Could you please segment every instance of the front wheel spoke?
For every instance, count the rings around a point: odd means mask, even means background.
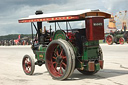
[[[25,60],[25,63],[28,63],[29,62],[27,57]]]
[[[29,62],[29,58],[27,58],[27,62]]]
[[[27,63],[27,60],[25,60],[25,63]]]
[[[27,66],[26,69],[27,72],[29,70]]]
[[[27,65],[30,66],[31,66],[31,62],[28,62]]]
[[[28,65],[28,70],[31,71],[31,67],[29,66]]]
[[[27,67],[29,73],[30,70],[29,67]]]

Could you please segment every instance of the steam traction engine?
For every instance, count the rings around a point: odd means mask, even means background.
[[[96,73],[101,69],[103,69],[103,56],[102,51],[99,45],[99,40],[105,39],[104,38],[104,19],[106,18],[110,18],[111,16],[110,14],[103,12],[95,10],[78,10],[80,11],[76,11],[62,12],[58,13],[44,14],[40,11],[36,11],[36,15],[32,15],[27,18],[23,18],[19,20],[19,23],[24,23],[31,22],[32,34],[32,38],[34,38],[33,33],[33,27],[35,27],[36,31],[37,31],[35,39],[33,39],[32,49],[34,53],[37,60],[36,63],[34,60],[32,56],[26,55],[23,57],[22,64],[24,72],[28,75],[32,75],[34,71],[35,67],[35,65],[39,65],[40,66],[45,63],[47,69],[49,73],[53,78],[58,80],[62,80],[66,79],[71,76],[74,70],[75,69],[84,74],[91,75]],[[79,21],[83,21],[86,26],[87,27],[81,28],[76,28],[72,29],[70,22],[76,22]],[[49,24],[53,23],[55,24],[55,28],[54,30],[50,28],[49,32],[47,31],[45,27],[42,33],[42,25],[45,25],[41,22],[49,22]],[[57,22],[62,22],[66,23],[66,30],[60,28],[60,26]],[[33,23],[37,21],[37,26]],[[59,30],[57,30],[57,25],[59,28]]]
[[[106,41],[108,45],[112,45],[114,43],[118,44],[122,44],[122,46],[125,42],[125,40],[128,44],[128,31],[124,31],[120,30],[122,31],[117,30],[114,32],[109,33],[106,37]]]
[[[124,44],[126,40],[127,44],[128,42],[128,33],[127,26],[128,22],[127,24],[128,17],[127,14],[127,10],[123,11],[121,11],[116,14],[116,15],[111,17],[111,19],[109,19],[109,23],[108,27],[110,31],[111,29],[110,33],[106,36],[106,42],[110,45],[114,44],[112,43],[120,44]],[[119,28],[121,29],[116,29]]]

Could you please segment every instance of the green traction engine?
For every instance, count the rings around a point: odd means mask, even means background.
[[[103,69],[103,62],[104,64],[102,49],[100,48],[99,41],[104,39],[104,19],[112,17],[111,16],[111,15],[107,13],[99,11],[100,10],[77,10],[79,11],[74,11],[55,13],[47,14],[43,14],[42,11],[36,11],[36,15],[32,15],[26,18],[19,19],[19,23],[26,23],[31,22],[32,36],[32,41],[33,41],[32,45],[32,49],[35,55],[36,62],[33,58],[34,57],[27,55],[24,56],[22,61],[23,71],[28,75],[32,75],[34,71],[35,67],[35,65],[42,66],[44,63],[49,73],[53,78],[53,79],[62,80],[66,79],[71,76],[74,70],[76,69],[83,74],[87,75],[91,75],[96,73],[101,69]],[[75,22],[75,24],[80,21],[82,21],[82,23],[86,26],[79,28],[72,28],[71,22]],[[50,25],[50,30],[46,29],[45,24],[47,21],[48,23],[46,24],[54,24],[54,27]],[[62,26],[60,27],[59,23],[65,23],[66,27]],[[36,35],[32,32],[34,27],[36,31]],[[43,25],[44,27],[43,31],[42,29]],[[34,24],[37,22],[37,25]],[[57,26],[58,27],[60,28],[58,30]]]
[[[109,33],[106,37],[106,41],[108,45],[112,45],[114,43],[123,45],[125,42],[125,40],[128,44],[128,31],[124,31],[120,30],[122,31],[117,30],[114,32]]]

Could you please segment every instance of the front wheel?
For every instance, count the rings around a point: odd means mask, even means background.
[[[33,57],[29,56],[30,55],[26,55],[23,57],[22,64],[23,70],[26,75],[32,75],[34,73],[35,67],[35,63]]]
[[[71,46],[67,41],[60,39],[56,40],[53,40],[52,43],[51,41],[47,48],[46,53],[46,59],[45,57],[46,61],[46,67],[49,73],[53,78],[53,79],[62,80],[66,79],[67,78],[71,75],[74,70],[75,66],[75,57],[74,52]]]

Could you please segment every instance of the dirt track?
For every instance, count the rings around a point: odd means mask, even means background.
[[[104,69],[99,71],[97,74],[91,76],[87,76],[83,75],[76,70],[74,72],[70,78],[64,81],[53,80],[46,70],[45,65],[41,66],[42,67],[36,66],[35,70],[34,75],[30,76],[25,75],[22,69],[22,64],[21,66],[22,61],[22,57],[26,54],[29,54],[34,56],[32,50],[31,52],[30,46],[6,46],[8,47],[1,46],[0,49],[0,85],[39,85],[128,85],[128,44],[122,45],[113,45],[101,44],[102,49],[104,54],[104,61],[105,59]]]

